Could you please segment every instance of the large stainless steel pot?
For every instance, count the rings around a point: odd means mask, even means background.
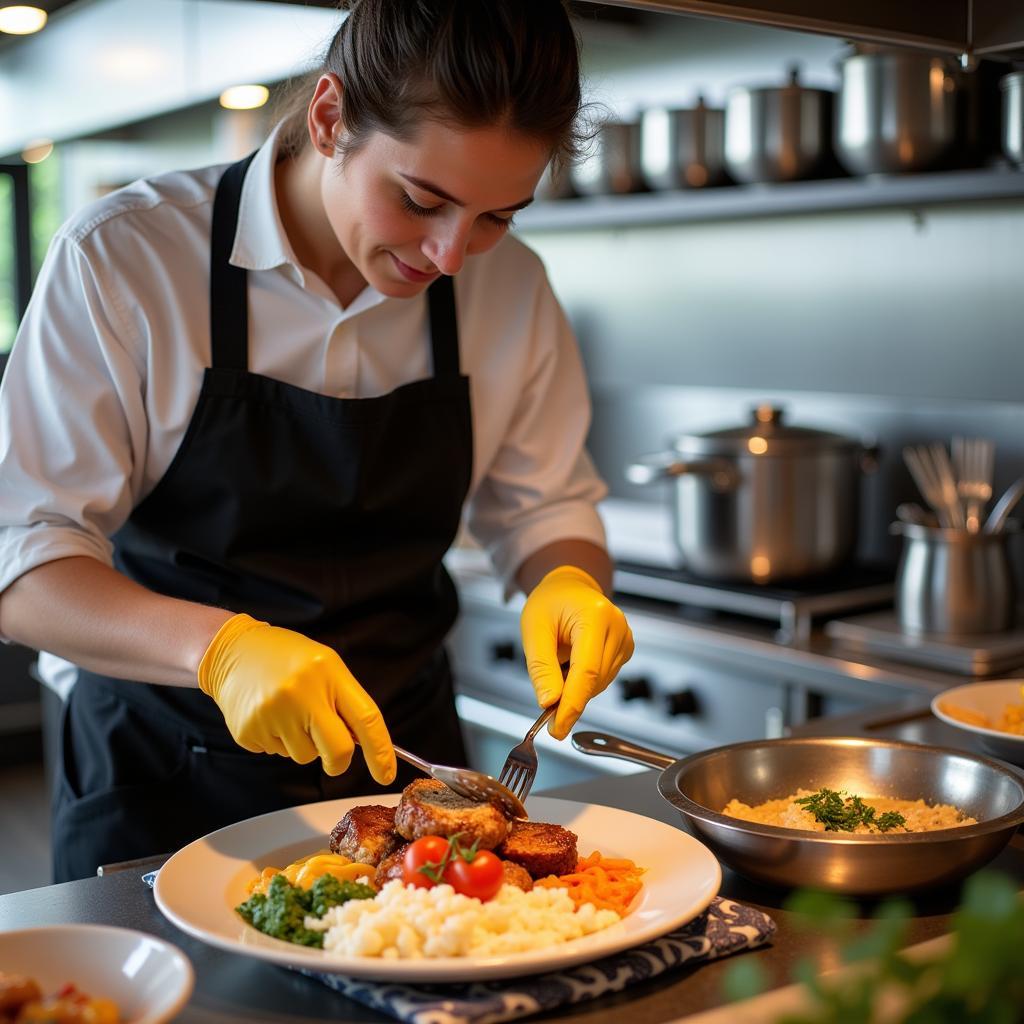
[[[774,885],[811,887],[849,895],[876,896],[953,883],[994,858],[1007,844],[1024,820],[1024,779],[1000,762],[967,752],[919,744],[854,737],[758,740],[719,747],[678,759],[603,733],[575,732],[572,745],[586,754],[615,757],[662,770],[657,786],[662,797],[676,808],[686,826],[726,864],[748,878]],[[823,787],[869,797],[887,796],[953,805],[975,819],[977,824],[932,831],[894,835],[804,831],[755,823],[720,813],[732,797],[751,805],[792,794],[799,788],[814,790]]]
[[[724,164],[724,110],[707,107],[700,96],[694,108],[650,108],[641,117],[641,156],[643,177],[649,188],[657,190],[668,190],[719,185],[728,182]]]
[[[1002,148],[1005,155],[1016,164],[1024,166],[1024,71],[1017,71],[1003,77],[1000,82],[1002,97]]]
[[[864,52],[862,48],[841,61],[841,79],[835,128],[835,152],[843,166],[853,174],[890,173],[920,171],[938,166],[949,153],[957,138],[958,82],[956,70],[947,58],[905,50],[873,49]]]
[[[788,85],[780,87],[758,88],[734,88],[728,95],[725,113],[725,159],[728,172],[737,180],[746,183],[789,181],[833,173],[832,126],[834,93],[828,90],[804,87],[799,82],[797,69],[791,69]]]
[[[623,194],[645,190],[641,165],[641,138],[640,121],[608,120],[600,125],[587,154],[570,168],[569,177],[573,188],[581,195]]]
[[[701,434],[683,434],[673,439],[671,451],[642,456],[626,468],[627,480],[638,485],[668,478],[674,480],[673,507],[675,542],[689,570],[712,579],[765,583],[809,577],[837,568],[851,556],[857,541],[860,474],[873,466],[873,448],[859,441],[835,433],[783,423],[783,410],[769,405],[756,408],[748,425]]]

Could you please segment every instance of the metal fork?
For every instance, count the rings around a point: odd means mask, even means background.
[[[534,745],[534,737],[556,712],[557,703],[544,710],[528,731],[522,742],[513,747],[507,757],[499,776],[499,781],[510,790],[521,801],[525,801],[533,785],[538,767],[538,760]]]

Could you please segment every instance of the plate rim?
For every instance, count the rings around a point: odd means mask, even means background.
[[[166,919],[188,935],[216,948],[302,971],[338,975],[362,980],[398,983],[443,983],[493,980],[548,973],[611,956],[659,938],[698,917],[713,901],[721,889],[722,867],[715,853],[703,842],[680,827],[649,816],[610,805],[537,795],[530,800],[527,806],[543,805],[530,815],[544,818],[543,804],[558,804],[567,816],[593,808],[643,820],[647,824],[674,836],[704,861],[704,868],[710,871],[709,883],[686,909],[665,921],[646,925],[633,934],[622,934],[594,950],[588,940],[601,936],[600,932],[538,951],[475,959],[460,957],[389,960],[369,956],[353,964],[353,958],[316,958],[312,955],[323,952],[263,936],[275,945],[253,947],[210,931],[182,916],[167,900],[164,869],[213,837],[257,820],[290,811],[332,805],[348,808],[371,802],[397,804],[400,792],[345,798],[302,804],[242,820],[198,838],[180,849],[162,865],[152,890],[157,906]],[[563,951],[574,942],[587,943],[581,949]],[[552,955],[556,950],[560,954],[552,966]],[[252,859],[256,860],[261,856],[258,850]]]

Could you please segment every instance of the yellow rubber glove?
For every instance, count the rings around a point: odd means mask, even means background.
[[[588,701],[607,687],[634,652],[633,636],[623,613],[604,594],[597,582],[583,570],[567,565],[550,571],[530,593],[521,616],[521,631],[528,670],[540,705],[545,708],[560,700],[559,708],[548,730],[555,738],[564,739],[578,719]],[[563,680],[561,665],[568,659],[569,669]]]
[[[381,784],[390,784],[396,776],[396,760],[389,734],[377,705],[351,674],[336,651],[301,634],[238,614],[227,621],[213,638],[198,667],[198,686],[217,702],[235,742],[249,751],[284,755],[303,765],[320,756],[326,773],[336,776],[348,770],[354,751],[353,735],[358,739],[371,774]]]

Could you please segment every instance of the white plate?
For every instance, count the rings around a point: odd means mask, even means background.
[[[541,797],[531,798],[526,805],[533,820],[562,824],[578,834],[581,855],[597,850],[611,857],[628,857],[647,870],[637,904],[622,921],[603,931],[536,952],[487,957],[396,960],[334,954],[273,939],[245,923],[233,909],[246,898],[246,885],[264,866],[281,866],[328,845],[330,830],[350,808],[366,803],[397,804],[399,793],[310,804],[259,816],[216,831],[176,852],[159,871],[154,893],[160,910],[183,931],[217,947],[284,965],[368,979],[443,982],[509,977],[549,971],[602,957],[653,939],[693,919],[710,904],[720,887],[721,871],[717,860],[703,844],[679,829],[647,817],[612,808]]]
[[[30,928],[0,933],[0,968],[6,972],[26,975],[36,981],[45,996],[54,995],[63,984],[71,982],[90,997],[113,999],[118,1004],[122,1024],[161,1024],[172,1019],[183,1007],[192,991],[194,979],[190,961],[177,947],[142,932],[117,927],[79,924]]]
[[[1024,679],[1012,679],[971,683],[946,690],[934,697],[931,702],[931,710],[936,716],[951,726],[974,735],[979,745],[990,754],[1017,765],[1024,765],[1024,737],[1003,731],[972,725],[950,716],[941,709],[940,704],[948,703],[985,714],[992,720],[998,720],[1007,704],[1020,704],[1024,699]]]

